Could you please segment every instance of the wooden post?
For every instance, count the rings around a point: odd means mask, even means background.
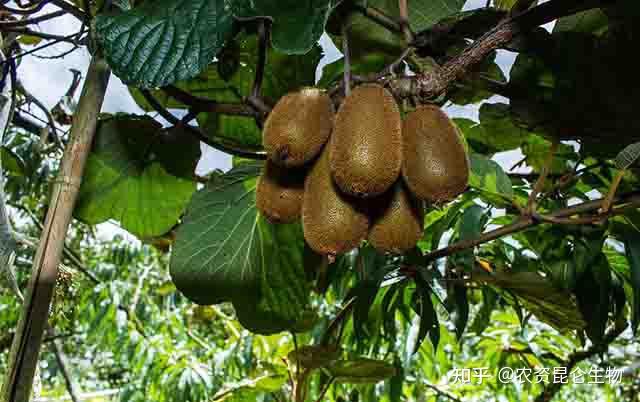
[[[47,327],[48,318],[67,232],[83,175],[84,168],[90,151],[99,115],[104,99],[110,75],[110,70],[102,58],[94,54],[91,61],[77,110],[74,116],[69,142],[65,150],[56,181],[54,185],[44,227],[33,263],[32,270],[25,301],[13,342],[9,359],[10,368],[5,379],[0,400],[4,402],[28,402],[44,334]]]

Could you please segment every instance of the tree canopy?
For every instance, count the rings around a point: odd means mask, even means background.
[[[484,2],[409,0],[41,0],[1,5],[0,182],[0,364],[3,402],[74,400],[186,402],[421,401],[636,401],[639,390],[636,334],[640,320],[640,227],[638,81],[632,53],[639,41],[640,8],[633,0],[491,0]],[[468,187],[451,201],[427,203],[422,234],[416,246],[404,253],[382,253],[366,240],[344,254],[320,255],[306,242],[302,222],[275,223],[256,206],[256,190],[267,159],[262,135],[266,120],[281,98],[304,87],[318,87],[338,110],[353,89],[366,84],[382,85],[392,96],[403,118],[421,105],[435,105],[449,115],[468,155]],[[57,42],[90,51],[89,71],[75,73],[68,92],[52,109],[20,81],[24,59]],[[100,113],[110,75],[118,76],[144,114]],[[233,168],[201,174],[197,167],[210,148],[233,156]],[[39,28],[38,23],[69,15],[79,21],[79,30],[64,37]],[[325,62],[329,42],[342,52],[336,61]]]

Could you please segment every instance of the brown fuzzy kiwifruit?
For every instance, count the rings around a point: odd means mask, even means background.
[[[300,219],[304,189],[305,170],[286,169],[278,166],[267,160],[258,181],[256,192],[256,206],[261,213],[270,221],[274,223],[290,223]]]
[[[379,204],[370,229],[368,240],[375,249],[381,252],[400,254],[415,247],[417,243],[423,234],[424,220],[424,209],[423,202],[415,198],[406,187],[402,180],[398,180],[389,192],[375,200],[375,204]]]
[[[345,99],[338,111],[330,145],[330,163],[332,176],[341,190],[347,194],[360,197],[372,197],[382,194],[394,184],[400,173],[401,166],[402,144],[401,138],[402,126],[401,117],[397,103],[389,91],[377,84],[366,84],[358,87]]]
[[[403,160],[402,175],[411,192],[420,199],[436,203],[447,201],[452,199],[464,192],[468,185],[469,175],[469,159],[457,129],[449,118],[439,107],[432,105],[425,105],[408,114],[403,124]]]
[[[290,93],[280,99],[269,115],[265,123],[263,133],[263,144],[269,159],[280,166],[289,167],[301,166],[316,157],[328,139],[333,126],[334,108],[331,99],[325,91],[315,88],[304,88],[299,91]]]
[[[366,238],[369,228],[369,217],[359,205],[361,201],[340,192],[332,179],[329,166],[329,149],[325,147],[320,157],[312,168],[306,179],[302,211],[302,223],[305,240],[312,249],[318,253],[326,256],[333,257],[357,247]]]

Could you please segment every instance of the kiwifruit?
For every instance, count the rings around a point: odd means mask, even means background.
[[[334,108],[330,97],[322,90],[315,88],[303,88],[302,90],[288,94],[280,99],[269,115],[265,123],[263,133],[263,144],[269,159],[280,166],[289,167],[295,167],[303,165],[313,159],[319,152],[328,139],[333,126]]]
[[[469,176],[469,160],[463,144],[456,128],[450,119],[439,107],[432,105],[425,105],[408,114],[403,124],[403,162],[402,173],[405,181],[412,193],[420,199],[436,203],[451,200],[461,193],[467,188]]]
[[[378,251],[400,254],[414,247],[423,234],[424,218],[424,209],[422,201],[418,200],[410,193],[400,178],[390,190],[373,203],[379,204],[368,237],[370,243]]]
[[[402,127],[401,117],[395,98],[383,87],[376,84],[366,84],[358,87],[344,100],[337,114],[330,149],[330,163],[332,175],[339,188],[347,194],[360,197],[370,197],[382,194],[393,185],[399,175],[401,167],[402,145],[401,137]]]
[[[278,166],[267,160],[258,181],[256,192],[256,206],[265,217],[270,221],[274,223],[290,223],[300,219],[304,189],[304,170],[286,169]]]
[[[326,146],[320,157],[312,168],[306,179],[302,210],[302,223],[305,240],[312,249],[320,254],[332,257],[355,248],[366,238],[370,224],[368,214],[358,205],[361,201],[340,192],[331,177],[329,162],[329,150]]]

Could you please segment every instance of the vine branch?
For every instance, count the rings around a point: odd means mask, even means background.
[[[425,256],[426,264],[462,251],[470,249],[505,236],[510,235],[543,223],[548,223],[565,224],[574,222],[577,223],[588,223],[597,222],[605,218],[622,213],[630,208],[636,208],[640,207],[640,191],[638,191],[622,195],[614,198],[614,206],[610,209],[606,215],[596,214],[590,220],[582,222],[577,220],[582,218],[575,218],[569,221],[566,219],[576,215],[592,212],[596,212],[600,209],[603,199],[599,199],[586,202],[558,210],[541,218],[536,214],[521,216],[519,220],[512,224],[501,227],[483,234],[477,238],[460,241],[448,246],[429,253]]]
[[[425,99],[434,99],[446,91],[448,87],[463,76],[474,66],[495,50],[508,44],[517,36],[522,33],[561,17],[589,9],[601,6],[609,0],[551,0],[535,7],[527,9],[515,15],[504,18],[492,29],[475,41],[459,54],[445,63],[442,67],[412,76],[401,77],[390,82],[390,86],[397,96],[404,98],[415,96]]]
[[[147,102],[167,121],[175,126],[183,127],[186,131],[197,139],[213,148],[231,155],[249,159],[262,160],[266,159],[266,154],[263,152],[257,152],[249,151],[229,146],[217,141],[215,141],[202,132],[202,130],[189,124],[185,124],[183,121],[176,117],[160,104],[158,100],[147,90],[139,90]]]

